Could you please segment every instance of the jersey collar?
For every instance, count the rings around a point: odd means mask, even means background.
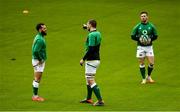
[[[149,22],[145,23],[141,22],[141,24],[145,25],[149,24]]]

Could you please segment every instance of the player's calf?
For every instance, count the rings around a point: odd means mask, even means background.
[[[140,64],[139,67],[142,78],[143,79],[145,79],[146,78],[145,73],[146,69],[145,71],[145,64]]]
[[[148,66],[148,74],[147,78],[146,78],[148,83],[154,83],[155,81],[151,78],[151,74],[153,70],[154,66],[153,62],[152,64],[151,62]]]

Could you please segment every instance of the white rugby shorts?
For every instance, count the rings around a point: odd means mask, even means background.
[[[32,59],[32,65],[34,69],[34,72],[43,72],[45,67],[45,62],[41,63],[43,64],[38,64],[39,62],[40,61],[36,59]]]
[[[148,56],[154,56],[153,47],[154,46],[137,46],[137,50],[136,57],[138,58],[142,58]]]
[[[94,60],[90,61],[86,61],[85,64],[85,74],[96,74],[96,71],[100,64],[100,60]]]

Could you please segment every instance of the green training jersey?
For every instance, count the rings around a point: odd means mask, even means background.
[[[38,33],[34,39],[32,47],[32,58],[34,59],[38,59],[40,61],[45,61],[47,59],[46,48],[46,43],[44,38],[41,33]]]
[[[157,31],[154,25],[149,22],[148,23],[144,24],[146,23],[140,23],[135,26],[132,31],[131,36],[133,40],[137,41],[137,45],[143,46],[148,46],[152,45],[152,41],[156,40],[158,36],[157,33]],[[139,39],[141,36],[145,36],[146,37],[151,38],[151,42],[149,44],[145,45],[144,45],[141,43],[140,43]]]
[[[87,39],[85,43],[85,47],[86,51],[85,56],[82,58],[85,60],[100,60],[100,52],[99,54],[100,50],[101,38],[101,33],[100,32],[95,30],[96,31],[92,31],[88,34]]]

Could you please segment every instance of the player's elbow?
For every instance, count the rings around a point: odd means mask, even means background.
[[[131,35],[131,39],[133,40],[137,40],[136,39],[135,35]]]
[[[36,57],[37,55],[38,57],[39,53],[38,51],[34,51],[33,53]]]
[[[158,37],[158,35],[154,35],[153,38],[153,40],[156,40]]]
[[[158,37],[158,35],[155,35],[156,40]]]

